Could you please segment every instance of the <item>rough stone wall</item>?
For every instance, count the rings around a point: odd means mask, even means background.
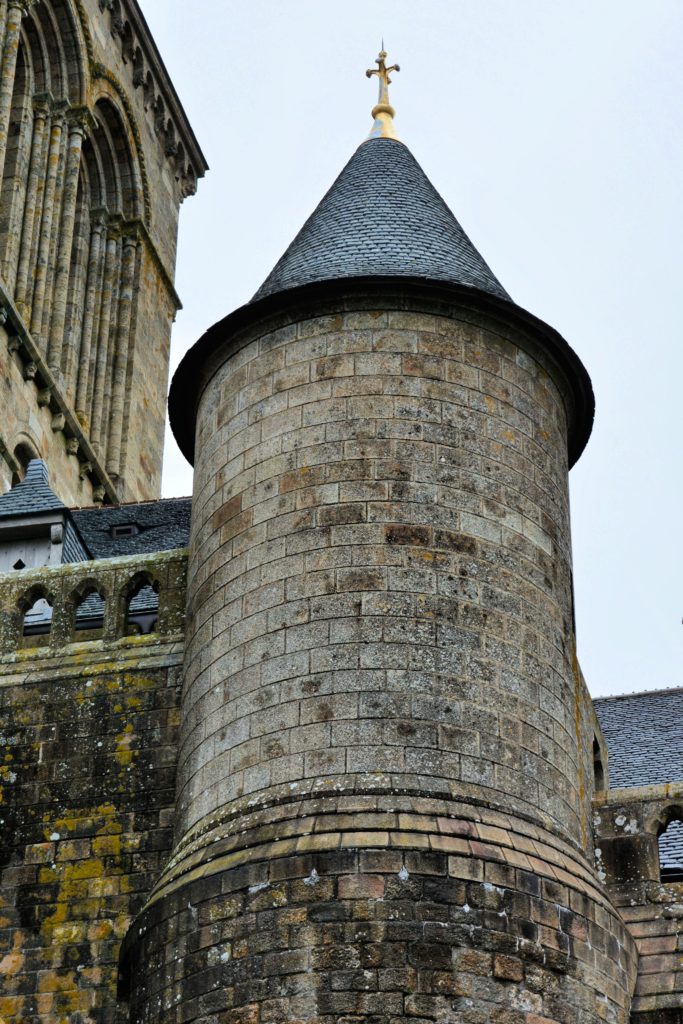
[[[0,493],[4,493],[12,487],[13,475],[23,471],[14,454],[15,447],[25,444],[50,466],[52,484],[68,506],[93,505],[93,484],[87,473],[81,476],[79,458],[74,454],[68,454],[66,434],[60,429],[53,429],[57,424],[54,413],[47,404],[39,405],[40,383],[25,377],[24,364],[17,354],[9,352],[7,332],[0,326],[0,406],[2,410],[2,423],[0,433]]]
[[[587,805],[592,785],[592,718],[573,648],[567,482],[567,422],[561,382],[529,336],[464,304],[450,316],[408,309],[404,293],[393,310],[360,308],[268,327],[230,342],[230,355],[216,353],[199,407],[174,855],[125,944],[133,1022],[206,1020],[223,1024],[289,1021],[391,1024],[409,1020],[478,1024],[626,1023],[635,974],[634,945],[584,854],[591,849]]]
[[[520,347],[512,331],[465,310],[460,321],[420,313],[354,312],[292,324],[247,345],[218,371],[204,395],[199,412],[189,599],[191,619],[181,754],[179,825],[181,832],[234,796],[263,791],[274,784],[326,776],[383,772],[408,781],[417,773],[434,787],[503,805],[581,837],[580,776],[588,777],[589,765],[579,763],[575,705],[582,686],[572,662],[572,626],[565,414],[561,396],[546,370]]]
[[[636,961],[633,941],[586,864],[571,846],[525,821],[450,800],[432,801],[396,795],[323,797],[324,785],[299,800],[262,810],[245,800],[231,821],[206,832],[168,871],[165,882],[127,938],[126,983],[131,991],[132,1023],[199,1021],[215,1024],[362,1024],[449,1022],[455,1024],[595,1024],[599,1021],[626,1023]]]
[[[661,883],[657,833],[666,826],[670,817],[680,818],[683,813],[683,784],[664,785],[611,790],[596,797],[594,819],[597,863],[611,897],[635,940],[639,956],[637,984],[632,1009],[632,1024],[678,1024],[683,1018],[683,883]]]
[[[14,1024],[103,1024],[127,1020],[126,1009],[116,1005],[119,948],[132,918],[142,906],[170,853],[172,830],[185,560],[181,553],[154,557],[120,559],[0,576],[2,619],[0,670],[0,1020]],[[95,581],[106,594],[110,606],[104,639],[74,641],[66,635],[67,617],[61,614],[72,591]],[[159,581],[163,614],[156,635],[127,637],[119,599],[139,572]],[[55,603],[53,635],[24,639],[32,645],[22,648],[15,638],[17,596],[25,589],[44,585]]]

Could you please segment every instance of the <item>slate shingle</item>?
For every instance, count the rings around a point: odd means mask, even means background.
[[[49,477],[47,465],[44,461],[36,459],[29,463],[24,479],[9,491],[4,494],[0,495],[0,519],[10,518],[16,516],[31,515],[54,510],[65,510],[67,506],[54,494],[49,485]]]
[[[594,705],[608,748],[610,788],[633,787],[683,781],[683,688],[670,689],[596,699]],[[659,840],[660,864],[664,872],[683,870],[683,823],[673,822]]]
[[[288,289],[315,282],[353,277],[382,276],[416,277],[468,286],[504,299],[510,298],[465,233],[453,214],[405,145],[392,139],[379,138],[366,141],[360,146],[254,297],[253,301]]]
[[[683,688],[677,688],[597,699],[593,703],[608,746],[610,783],[611,788],[640,786],[678,781],[683,781]]]
[[[97,508],[73,509],[71,513],[77,528],[95,559],[149,553],[186,547],[188,543],[191,513],[191,497],[165,499]],[[140,531],[133,535],[112,537],[112,527],[134,524]]]

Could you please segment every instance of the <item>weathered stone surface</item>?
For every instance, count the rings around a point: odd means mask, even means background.
[[[683,1001],[683,883],[661,881],[658,837],[672,817],[677,818],[683,805],[683,785],[679,783],[610,790],[596,796],[594,804],[594,820],[597,866],[613,901],[635,940],[639,955],[638,978],[632,1009],[632,1024],[674,1024],[679,1020]]]
[[[135,4],[81,0],[77,3],[4,4],[0,10],[0,38],[3,42],[0,76],[0,375],[6,390],[0,434],[0,491],[8,488],[33,455],[49,462],[56,491],[67,504],[92,504],[102,487],[108,500],[156,497],[160,487],[170,329],[179,301],[173,287],[179,205],[205,170],[205,162]],[[65,442],[78,446],[78,460],[65,458]]]
[[[119,948],[131,920],[143,904],[170,853],[172,833],[185,563],[182,553],[155,557],[114,559],[103,563],[85,563],[0,577],[0,603],[3,613],[0,653],[0,819],[0,1018],[19,1024],[56,1024],[63,1021],[119,1021],[116,998]],[[69,596],[85,583],[97,583],[118,613],[108,617],[105,639],[71,641],[65,614]],[[166,609],[155,634],[126,637],[123,601],[127,585],[140,572],[160,581],[160,602]],[[48,588],[55,605],[53,633],[31,638],[33,645],[23,650],[15,635],[17,599],[39,581]]]
[[[134,1022],[198,1019],[393,1024],[406,1020],[458,1022],[627,1022],[636,968],[635,943],[603,891],[590,860],[594,717],[574,654],[568,509],[566,383],[530,335],[465,303],[448,317],[402,296],[393,309],[335,308],[293,323],[273,318],[213,355],[197,416],[195,497],[188,577],[188,623],[179,753],[176,847],[158,885],[127,937],[123,961]]]

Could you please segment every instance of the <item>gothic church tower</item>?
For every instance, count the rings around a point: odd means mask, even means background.
[[[513,303],[394,130],[384,52],[378,59],[380,91],[373,129],[253,299],[210,329],[187,356],[171,388],[173,429],[195,472],[174,855],[127,939],[125,963],[132,1021],[344,1024],[442,1021],[451,1024],[626,1024],[635,975],[634,945],[592,866],[590,811],[595,720],[575,654],[567,471],[587,442],[594,412],[591,384],[582,364],[558,333]]]
[[[30,459],[40,457],[49,464],[53,489],[69,505],[151,498],[159,496],[171,323],[180,304],[173,285],[179,203],[192,192],[207,166],[135,0],[0,0],[0,371],[3,416],[0,425],[0,494],[22,478]]]

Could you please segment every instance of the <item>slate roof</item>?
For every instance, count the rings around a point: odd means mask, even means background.
[[[665,871],[677,870],[683,873],[683,822],[673,820],[659,838],[660,866]]]
[[[611,788],[640,786],[678,781],[683,781],[683,687],[597,699],[593,703],[608,746],[610,784]]]
[[[507,300],[509,296],[475,248],[446,204],[406,146],[394,139],[376,138],[362,143],[252,300],[314,282],[369,276],[415,277],[469,286]]]
[[[95,559],[154,552],[186,547],[188,543],[191,513],[191,497],[162,499],[145,502],[70,510],[77,528]],[[118,537],[112,536],[112,526],[135,524],[139,530],[137,534]]]
[[[29,462],[24,479],[9,491],[4,494],[0,495],[0,519],[4,519],[19,516],[32,515],[55,510],[66,510],[66,506],[50,488],[48,469],[44,461],[35,459]]]

